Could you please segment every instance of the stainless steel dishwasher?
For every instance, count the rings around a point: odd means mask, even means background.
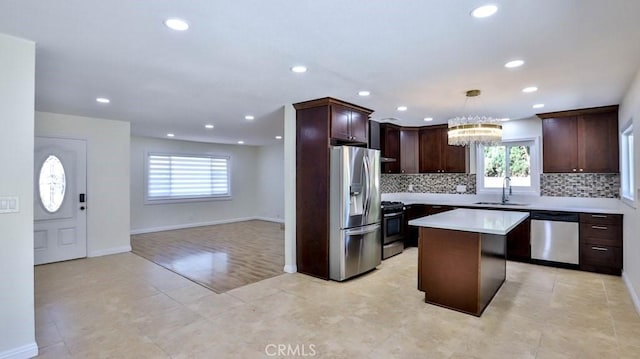
[[[530,213],[531,223],[531,258],[533,259],[572,264],[579,264],[579,213],[547,211],[533,211]]]

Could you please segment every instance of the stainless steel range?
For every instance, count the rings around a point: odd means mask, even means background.
[[[405,208],[403,202],[396,202],[382,201],[381,204],[383,217],[382,224],[382,260],[403,252],[404,247],[404,212]]]

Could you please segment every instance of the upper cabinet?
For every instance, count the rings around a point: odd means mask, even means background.
[[[331,103],[331,138],[343,141],[363,143],[367,143],[367,139],[369,116],[372,111],[368,110],[365,111],[361,108],[355,108],[345,104],[335,103]]]
[[[382,173],[400,173],[401,150],[400,145],[400,127],[392,124],[384,123],[380,125],[380,135],[381,155],[385,158],[392,159],[392,162],[384,162],[382,165]]]
[[[618,124],[618,105],[602,107],[541,114],[537,115],[542,119],[543,137],[543,172],[548,173],[619,173]]]
[[[448,129],[446,125],[441,126],[430,126],[420,128],[419,135],[419,171],[422,173],[464,173],[466,170],[466,151],[465,147],[448,145]]]
[[[402,128],[400,131],[400,173],[414,174],[418,173],[419,139],[419,133],[417,129],[413,128]]]
[[[380,136],[381,144],[382,157],[394,160],[390,162],[383,162],[382,173],[418,173],[418,130],[415,128],[404,128],[391,124],[384,123],[380,125],[381,132]]]
[[[466,169],[466,147],[448,145],[447,132],[447,126],[402,127],[385,123],[380,125],[381,131],[380,135],[382,156],[395,159],[397,161],[383,163],[383,173],[464,173]]]
[[[296,111],[311,109],[316,115],[324,118],[329,129],[329,138],[332,144],[346,144],[367,145],[368,139],[368,134],[369,116],[373,111],[369,109],[353,104],[332,98],[328,97],[314,100],[295,104]],[[313,132],[308,134],[313,136]]]

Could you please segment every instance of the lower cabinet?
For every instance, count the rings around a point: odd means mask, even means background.
[[[426,216],[429,205],[419,204],[414,204],[410,205],[405,205],[405,217],[404,230],[405,236],[404,241],[405,247],[417,247],[418,245],[419,227],[413,226],[408,225],[408,221]]]
[[[520,261],[525,262],[529,262],[531,258],[530,232],[531,224],[530,218],[521,223],[515,228],[507,234],[507,243],[506,256],[508,260]]]
[[[582,270],[609,274],[620,275],[623,265],[622,232],[622,215],[616,214],[603,214],[581,213],[580,218],[580,269]]]

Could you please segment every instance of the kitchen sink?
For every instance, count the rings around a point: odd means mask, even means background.
[[[530,204],[526,203],[508,202],[505,203],[499,202],[498,202],[476,202],[473,204],[484,205],[490,205],[509,206],[526,206]]]

